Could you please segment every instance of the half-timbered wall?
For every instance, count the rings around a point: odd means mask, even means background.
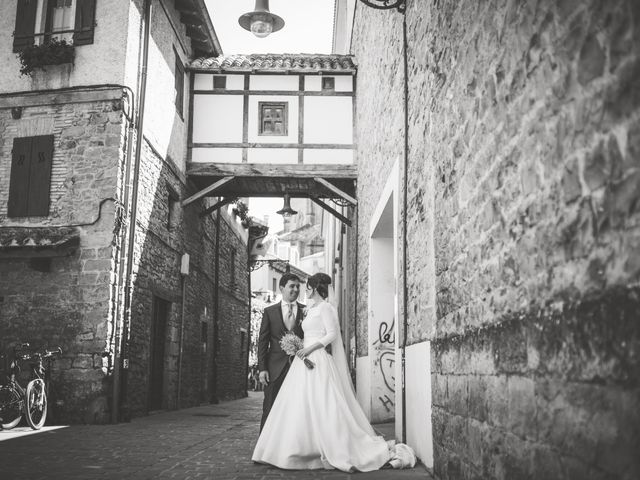
[[[294,75],[264,74],[232,74],[194,73],[192,83],[193,92],[192,127],[190,159],[194,162],[210,163],[311,164],[352,164],[354,143],[353,128],[354,88],[353,76],[349,74],[329,75],[307,74]],[[284,123],[276,133],[261,134],[261,107],[262,103],[285,105]]]

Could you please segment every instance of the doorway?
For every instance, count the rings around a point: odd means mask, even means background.
[[[150,364],[151,368],[150,377],[149,400],[149,411],[164,409],[164,381],[165,359],[165,347],[168,318],[170,311],[171,303],[163,299],[154,296],[153,300],[152,317],[150,347],[151,347],[150,358]]]

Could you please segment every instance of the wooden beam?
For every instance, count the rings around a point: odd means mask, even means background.
[[[226,205],[230,203],[234,200],[234,197],[225,197],[212,206],[209,207],[203,211],[199,214],[200,217],[204,217],[213,212]]]
[[[181,206],[184,207],[205,196],[212,194],[216,190],[220,188],[235,178],[236,177],[231,176],[227,176],[219,180],[213,184],[207,187],[200,191],[183,201],[182,200]]]
[[[313,197],[310,197],[311,200],[325,210],[337,218],[343,223],[350,227],[352,226],[352,222],[346,217],[341,214],[334,209],[318,199]]]
[[[306,164],[268,164],[236,163],[209,163],[191,162],[187,164],[187,175],[192,176],[199,176],[222,177],[232,176],[241,177],[288,177],[311,178],[319,177],[328,178],[353,179],[357,178],[357,167],[354,165],[328,165]]]
[[[355,144],[335,144],[287,143],[258,143],[246,142],[210,143],[195,142],[187,145],[192,148],[254,148],[299,149],[325,149],[330,150],[337,149],[350,150],[355,149]]]
[[[313,179],[322,185],[339,196],[348,201],[355,206],[357,205],[357,200],[353,197],[348,194],[332,184],[323,178],[317,177]]]
[[[290,96],[315,96],[338,97],[350,97],[354,96],[353,92],[348,91],[344,92],[340,91],[339,92],[331,91],[289,91],[267,90],[203,90],[199,89],[194,91],[194,94],[201,95],[242,95],[246,93],[252,95],[267,95]],[[242,73],[244,72],[236,72],[236,74]],[[197,73],[197,70],[192,70]]]

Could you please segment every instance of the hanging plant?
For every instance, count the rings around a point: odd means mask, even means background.
[[[248,207],[245,203],[240,200],[236,200],[235,205],[232,211],[236,216],[240,218],[242,226],[247,229],[250,225],[250,221],[248,213],[249,211]]]
[[[39,45],[34,45],[27,47],[17,54],[21,64],[20,72],[22,75],[32,76],[34,71],[39,68],[44,70],[44,66],[65,64],[74,62],[75,54],[75,49],[73,45],[65,40],[52,39],[47,42]]]

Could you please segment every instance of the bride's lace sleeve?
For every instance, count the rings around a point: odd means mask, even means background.
[[[336,339],[339,332],[339,327],[337,313],[328,303],[320,307],[320,314],[326,334],[318,340],[325,347],[331,343]]]

